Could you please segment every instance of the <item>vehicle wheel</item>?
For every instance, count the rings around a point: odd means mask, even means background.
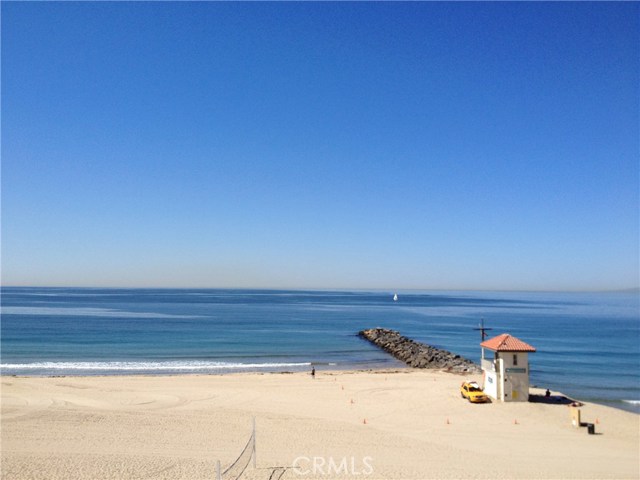
[[[465,398],[463,394],[461,392],[460,395],[463,399]]]

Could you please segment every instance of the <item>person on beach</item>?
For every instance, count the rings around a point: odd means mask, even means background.
[[[312,378],[315,379],[315,367],[312,367],[311,374]]]
[[[550,391],[548,388],[545,393],[545,397],[548,398],[549,398],[551,394],[550,395]]]

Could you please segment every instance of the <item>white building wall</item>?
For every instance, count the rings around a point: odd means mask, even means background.
[[[496,372],[491,370],[484,370],[484,384],[483,389],[486,394],[494,399],[498,398],[497,388],[499,383],[498,377]]]

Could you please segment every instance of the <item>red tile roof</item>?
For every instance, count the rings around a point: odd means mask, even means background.
[[[535,352],[536,350],[534,347],[524,342],[517,338],[505,333],[502,334],[480,343],[480,346],[495,351],[529,352]]]

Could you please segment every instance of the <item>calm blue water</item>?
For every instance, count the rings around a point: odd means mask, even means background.
[[[354,335],[361,329],[379,326],[400,330],[404,335],[479,361],[479,332],[473,330],[483,318],[491,336],[508,332],[535,346],[538,351],[530,357],[532,384],[555,389],[580,399],[609,403],[633,411],[640,412],[640,304],[638,294],[447,292],[399,293],[399,301],[393,302],[391,292],[105,289],[43,288],[2,288],[1,345],[2,374],[41,375],[168,373],[217,373],[233,371],[286,371],[307,370],[312,362],[319,369],[387,367],[401,366],[396,360]]]

